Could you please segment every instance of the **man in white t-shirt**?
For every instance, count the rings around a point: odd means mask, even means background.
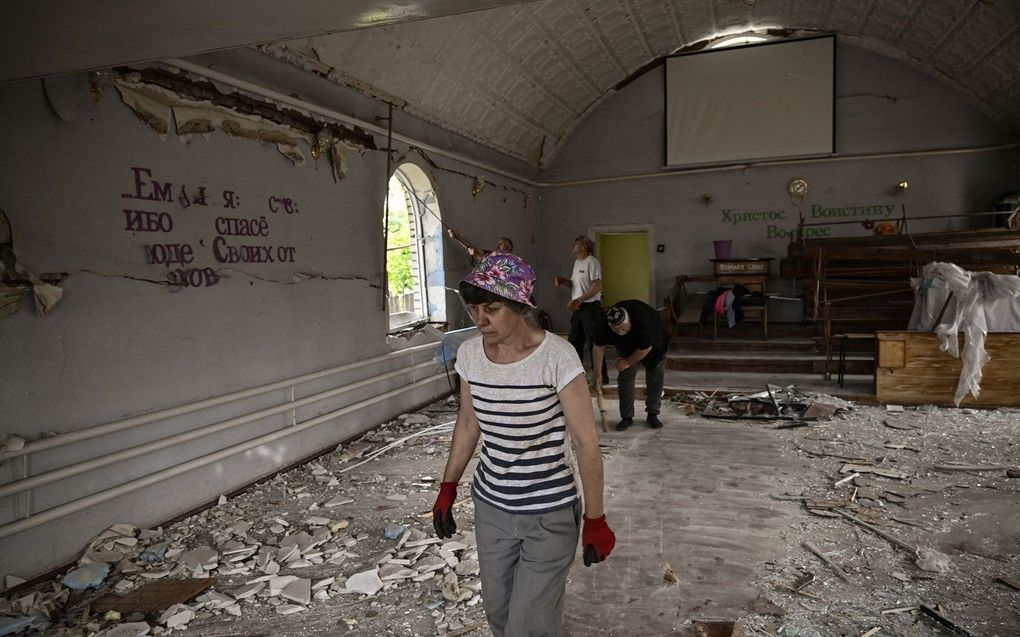
[[[580,360],[584,362],[584,352],[588,350],[590,358],[594,341],[595,331],[601,320],[602,275],[600,262],[594,257],[594,242],[583,234],[574,240],[571,249],[575,257],[571,278],[555,277],[555,285],[572,286],[571,300],[567,307],[572,312],[568,340],[574,346]],[[602,361],[602,379],[608,378],[605,360]]]

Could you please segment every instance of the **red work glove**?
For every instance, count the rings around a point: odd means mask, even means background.
[[[606,559],[615,546],[615,535],[607,524],[605,515],[593,519],[583,516],[582,540],[584,565],[588,566]]]
[[[450,538],[456,531],[456,524],[452,515],[452,509],[456,496],[457,482],[441,482],[439,494],[433,508],[433,521],[435,530],[438,537],[443,538]]]

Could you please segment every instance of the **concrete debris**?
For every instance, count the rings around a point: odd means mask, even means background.
[[[379,572],[377,568],[350,576],[345,585],[347,593],[358,593],[372,596],[383,587],[383,583],[379,577]]]
[[[84,590],[88,588],[96,588],[100,586],[110,572],[111,568],[108,563],[98,562],[94,562],[82,566],[71,571],[66,574],[60,582],[65,586],[74,590]]]
[[[265,588],[266,588],[266,582],[257,582],[252,584],[243,586],[242,588],[236,591],[234,595],[235,599],[240,600],[246,599],[255,595]]]
[[[89,608],[90,599],[102,594],[131,592],[152,581],[165,582],[194,576],[192,566],[216,583],[193,600],[177,606],[143,636],[174,634],[165,622],[179,615],[187,635],[282,634],[275,626],[298,627],[306,634],[394,635],[485,635],[470,496],[457,503],[458,534],[444,541],[432,534],[430,512],[449,431],[409,439],[367,465],[344,472],[421,427],[400,418],[374,429],[306,465],[264,481],[216,507],[160,530],[117,524],[90,541],[77,568],[100,563],[111,570],[97,591],[72,592],[57,579],[0,600],[0,626],[19,621],[58,637],[95,637],[125,626],[142,631],[143,618],[122,611],[118,620]],[[1016,468],[1020,411],[906,408],[900,413],[842,403],[821,394],[797,395],[769,386],[761,410],[793,410],[787,421],[797,422],[799,406],[838,406],[828,421],[810,421],[810,427],[766,431],[776,444],[762,449],[763,467],[783,467],[764,508],[790,522],[782,531],[785,551],[761,565],[749,584],[763,596],[744,607],[733,629],[742,635],[859,636],[882,625],[880,634],[932,637],[946,633],[931,616],[922,617],[922,603],[961,626],[981,626],[983,635],[1015,635],[1015,590],[1000,579],[1016,582],[1018,560],[1011,518],[1019,482],[997,467]],[[705,555],[665,555],[685,577],[677,588],[659,560],[644,581],[648,593],[632,594],[653,608],[657,595],[669,600],[677,635],[696,630],[691,617],[733,617],[709,607],[691,610],[705,598],[684,601],[686,588],[714,575],[739,579],[730,563],[708,566],[717,550],[707,545]],[[918,545],[953,557],[950,572],[927,571],[916,563]],[[624,559],[607,570],[571,570],[572,587],[584,577],[633,576]],[[681,403],[703,409],[723,396],[706,392],[686,392]],[[730,418],[725,427],[763,428],[757,418]],[[443,402],[427,409],[442,410],[441,423],[451,418],[456,404]],[[573,625],[572,632],[587,634],[585,626]],[[290,626],[282,616],[299,613]],[[694,423],[696,418],[678,417],[679,423]],[[386,497],[402,493],[406,501]]]
[[[335,496],[331,499],[323,504],[322,506],[326,508],[332,508],[345,505],[355,503],[354,499],[342,494],[340,494]]]
[[[178,562],[182,567],[189,570],[197,575],[206,572],[216,569],[219,563],[220,555],[215,549],[207,546],[203,546],[185,552],[179,557]]]
[[[925,548],[917,551],[917,557],[915,564],[922,570],[930,572],[943,573],[949,572],[951,560],[950,557],[933,549]]]
[[[723,398],[707,399],[700,415],[709,418],[770,420],[780,419],[801,421],[828,420],[834,415],[854,410],[854,403],[825,394],[803,391],[792,385],[783,387],[767,384],[765,391],[751,394],[736,394]]]
[[[280,595],[284,598],[302,605],[306,606],[310,603],[311,595],[310,580],[302,578],[298,578],[289,584],[281,591]]]
[[[1016,570],[1020,556],[1015,550],[1015,531],[1006,531],[1018,511],[1017,486],[1004,474],[1015,463],[1020,420],[1015,409],[963,410],[929,406],[893,408],[859,406],[835,414],[831,421],[810,428],[779,430],[774,434],[780,449],[773,461],[796,470],[780,477],[777,507],[803,506],[803,511],[827,516],[795,518],[781,538],[785,546],[795,540],[807,550],[761,565],[754,586],[762,592],[777,591],[786,600],[774,599],[787,612],[782,618],[760,613],[747,615],[743,635],[794,635],[826,637],[838,635],[886,634],[934,637],[947,632],[935,622],[919,617],[928,600],[942,600],[955,625],[981,625],[983,635],[1018,634],[1017,616],[1007,611],[1016,592],[993,582],[1005,567]],[[813,569],[817,574],[810,593],[788,584]],[[817,570],[811,561],[820,560],[828,566]],[[756,427],[752,421],[734,426]]]
[[[176,629],[186,627],[195,617],[195,612],[188,608],[179,605],[167,610],[159,619],[159,623],[171,629]]]
[[[114,626],[98,634],[97,637],[141,637],[150,634],[150,625],[145,622],[129,622]]]
[[[259,627],[280,617],[314,608],[314,621],[329,621],[320,632],[331,633],[348,626],[359,635],[400,634],[450,634],[484,622],[470,497],[457,504],[459,533],[444,542],[432,534],[430,517],[419,516],[434,501],[442,448],[450,443],[449,429],[404,438],[437,422],[432,416],[418,415],[388,422],[308,464],[276,476],[167,528],[142,529],[130,524],[114,524],[87,543],[77,564],[64,576],[0,600],[0,631],[47,630],[56,637],[131,637],[135,635],[163,636],[184,630],[199,637],[215,634],[250,634],[267,632]],[[172,587],[191,578],[212,584],[178,604],[179,597],[145,615],[131,610],[131,600],[146,596],[150,584]],[[341,471],[400,440],[389,455],[352,471]],[[112,597],[124,605],[96,611],[96,601]],[[448,421],[456,405],[442,401],[435,406]],[[409,456],[422,461],[409,475],[401,474]],[[386,628],[414,615],[414,628]],[[238,630],[223,627],[238,621]]]

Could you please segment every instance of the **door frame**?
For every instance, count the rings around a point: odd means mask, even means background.
[[[597,246],[599,234],[615,234],[644,232],[647,238],[648,252],[648,297],[651,302],[652,307],[659,307],[655,286],[656,277],[655,266],[655,255],[654,224],[642,223],[644,224],[627,224],[595,225],[587,227],[587,235]]]

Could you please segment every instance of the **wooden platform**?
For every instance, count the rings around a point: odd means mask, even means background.
[[[876,363],[876,396],[879,401],[888,403],[952,405],[962,366],[962,361],[939,349],[939,340],[934,334],[915,332],[878,332],[878,359]],[[985,347],[990,359],[983,369],[980,397],[976,400],[968,394],[960,406],[1020,406],[1020,390],[1017,386],[1017,372],[1020,368],[1020,333],[992,333],[987,336]],[[960,350],[962,354],[964,340],[960,337]]]

